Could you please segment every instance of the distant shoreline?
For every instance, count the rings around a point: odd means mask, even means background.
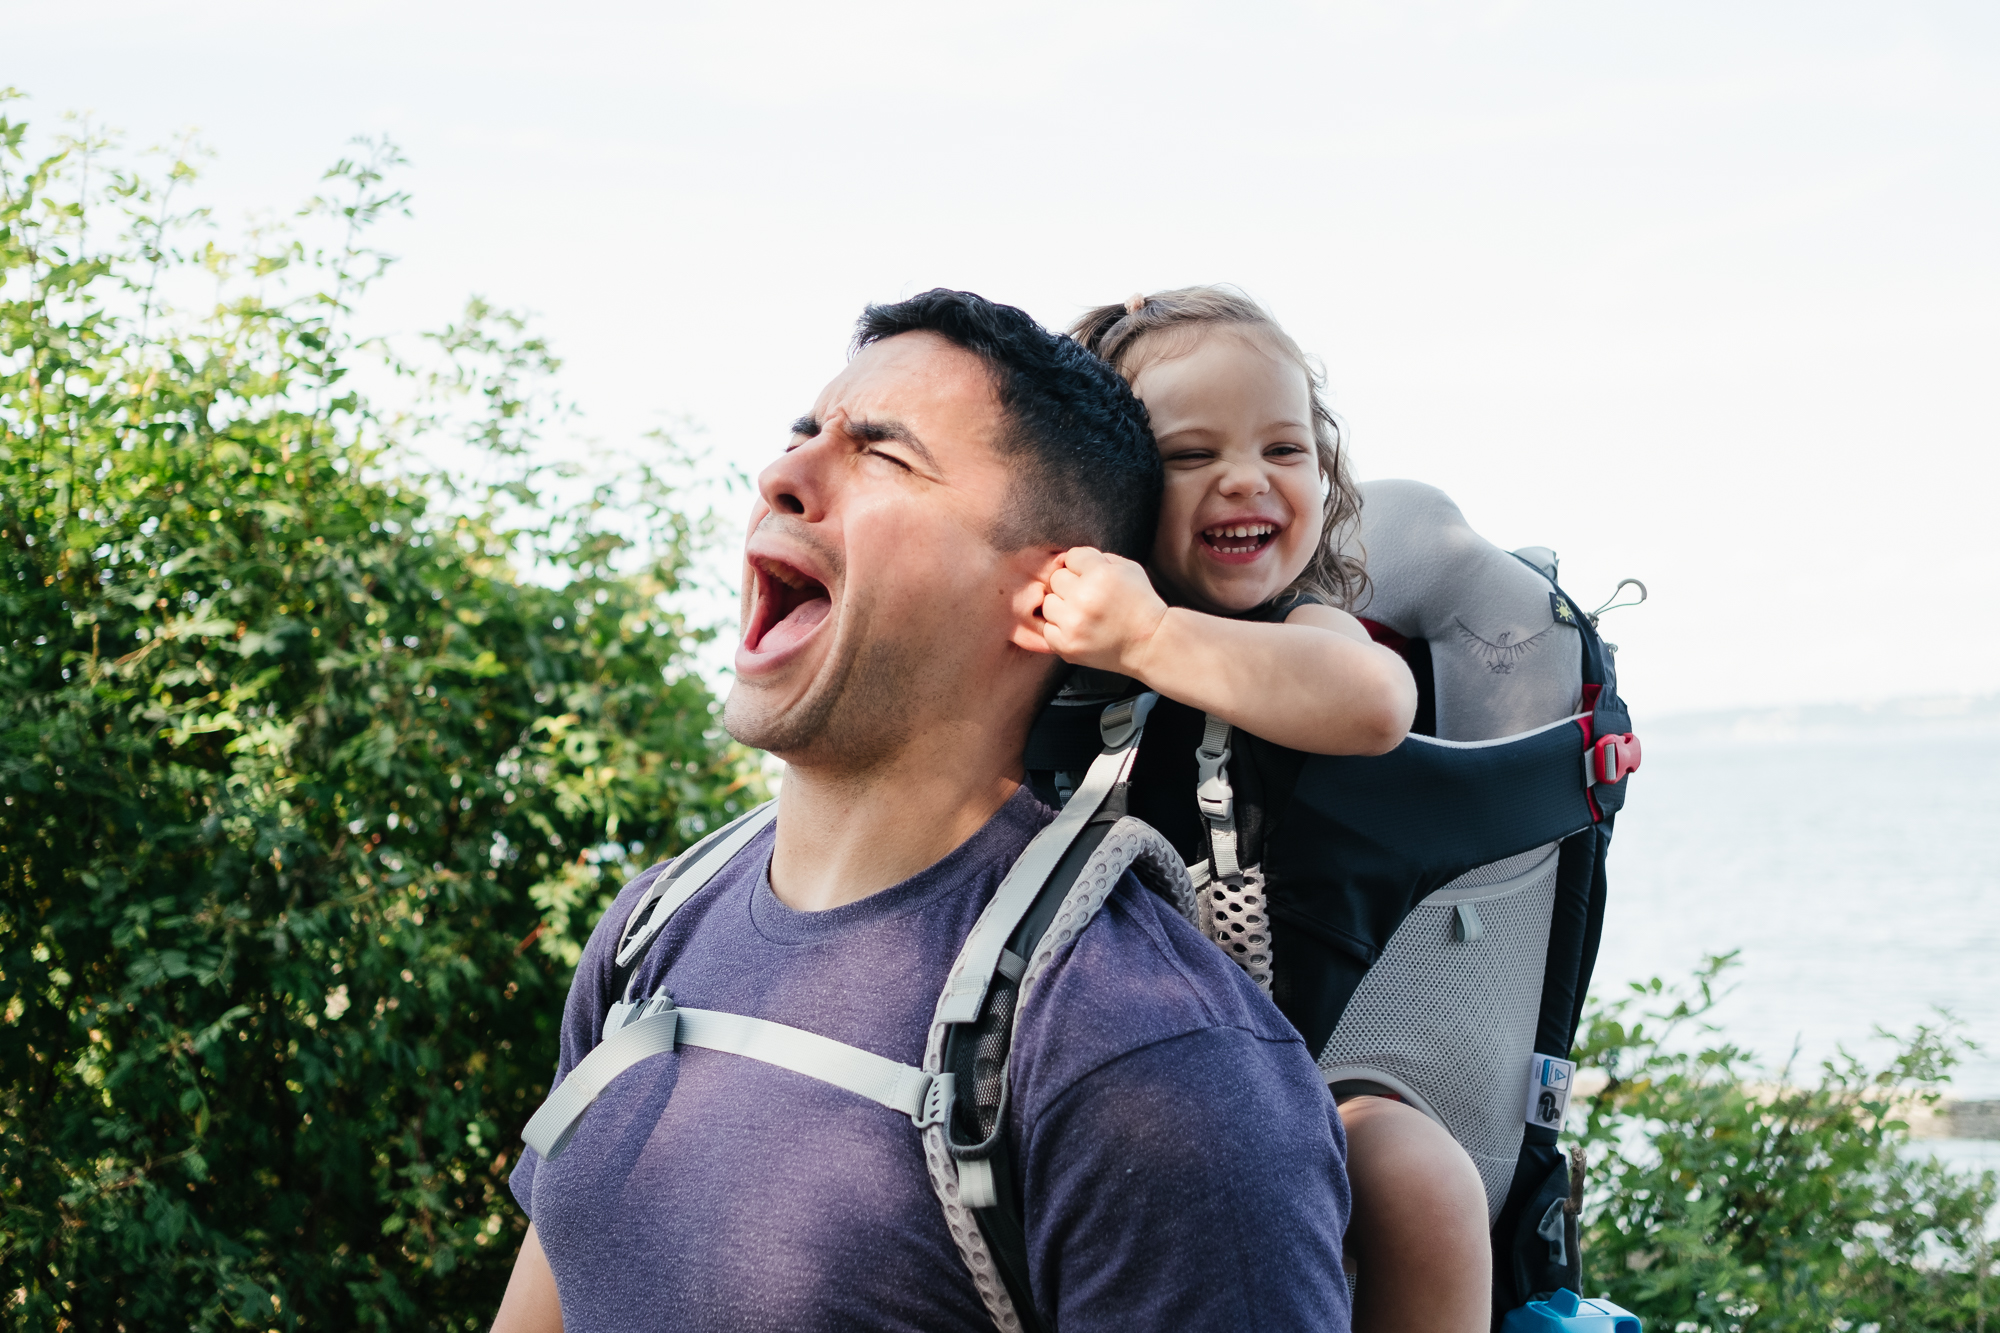
[[[1868,703],[1839,703],[1697,711],[1636,718],[1643,740],[1680,741],[1762,742],[1863,739],[1872,734],[1932,733],[1950,735],[2000,733],[2000,693],[1902,698]]]

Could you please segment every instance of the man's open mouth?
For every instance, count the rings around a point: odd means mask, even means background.
[[[749,651],[764,654],[782,652],[808,637],[831,610],[830,594],[824,585],[793,566],[765,557],[754,558],[751,567],[756,580],[756,600],[742,643]]]
[[[1215,526],[1201,531],[1200,540],[1215,553],[1226,556],[1242,557],[1256,554],[1275,540],[1279,530],[1278,525],[1267,522],[1250,522]]]

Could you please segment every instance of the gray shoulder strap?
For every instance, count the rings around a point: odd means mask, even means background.
[[[613,961],[621,967],[640,955],[676,911],[701,888],[777,816],[777,803],[774,799],[760,805],[683,854],[690,862],[688,869],[664,876],[665,883],[641,896],[628,919]],[[649,905],[651,911],[642,924],[637,924]]]
[[[934,1014],[934,1025],[976,1022],[1005,945],[1068,850],[1111,792],[1129,778],[1147,716],[1159,696],[1148,692],[1106,708],[1100,726],[1106,748],[1097,756],[1075,793],[1056,818],[1035,837],[1010,870],[969,933],[952,968]]]
[[[1128,780],[1148,713],[1158,697],[1148,692],[1106,708],[1099,725],[1105,747],[1059,815],[1032,843],[1013,867],[968,936],[941,995],[927,1041],[924,1068],[941,1079],[947,1035],[954,1024],[979,1021],[1007,945],[1045,890],[1064,893],[1058,908],[1024,966],[1014,1004],[1017,1013],[1057,949],[1084,929],[1127,867],[1136,869],[1185,916],[1195,909],[1195,894],[1179,858],[1161,836],[1139,821],[1120,817],[1068,884],[1049,883],[1081,832],[1099,815],[1108,798]],[[1040,1326],[1030,1310],[1025,1320],[1016,1297],[976,1211],[994,1208],[1000,1196],[992,1158],[962,1155],[951,1140],[946,1116],[922,1128],[926,1165],[948,1227],[992,1320],[1002,1333]]]

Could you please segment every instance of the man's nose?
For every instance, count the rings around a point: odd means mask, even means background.
[[[809,522],[817,521],[824,515],[830,483],[828,464],[832,452],[827,432],[823,427],[819,434],[790,448],[762,470],[758,478],[758,493],[770,512],[798,516]]]

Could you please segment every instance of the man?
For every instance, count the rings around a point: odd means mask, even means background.
[[[1038,609],[1062,552],[1082,543],[1137,556],[1147,548],[1161,475],[1142,409],[1111,370],[1014,309],[942,289],[863,315],[855,354],[761,475],[746,548],[742,638],[724,721],[732,735],[787,761],[777,819],[674,915],[639,967],[634,995],[667,989],[678,1004],[777,1021],[915,1065],[948,967],[1006,870],[1052,814],[1020,786],[1026,733],[1061,668],[1042,638]],[[1063,1333],[1113,1328],[1347,1328],[1349,1307],[1339,1257],[1348,1204],[1338,1117],[1301,1040],[1233,963],[1128,873],[1101,911],[1045,972],[1013,1042],[1010,1133],[1038,1315]],[[911,1119],[830,1084],[725,1051],[686,1047],[641,1061],[609,1084],[555,1161],[525,1153],[511,1183],[532,1219],[495,1330],[992,1328],[933,1194]],[[564,1020],[559,1075],[571,1071],[599,1040],[619,931],[655,870],[629,887],[600,923],[576,973]]]

